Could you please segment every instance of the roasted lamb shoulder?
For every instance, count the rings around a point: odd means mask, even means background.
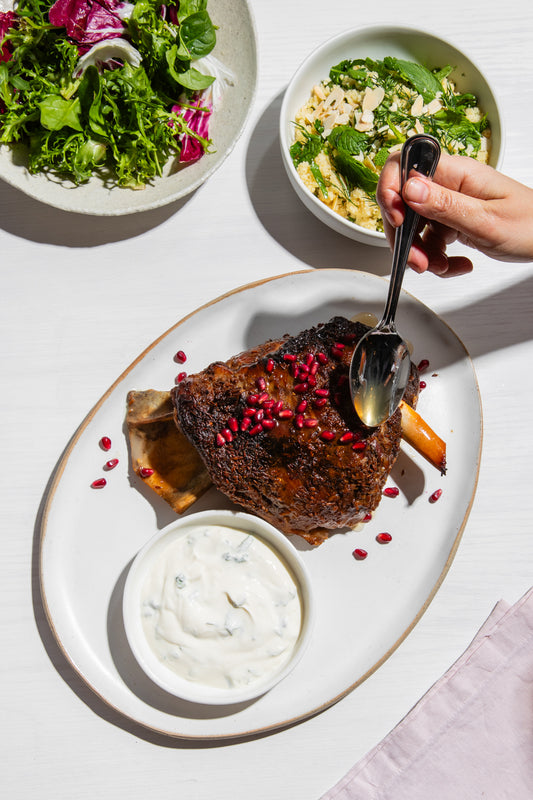
[[[171,391],[176,424],[197,450],[214,485],[235,503],[270,522],[287,534],[299,534],[313,544],[320,544],[331,531],[354,526],[378,506],[386,480],[399,452],[402,431],[400,410],[378,428],[369,431],[359,422],[351,403],[348,381],[348,370],[354,346],[369,327],[336,316],[328,322],[306,330],[295,336],[286,335],[235,356],[224,362],[214,362],[199,373],[187,377]],[[405,399],[415,406],[418,390],[418,376],[414,366]]]

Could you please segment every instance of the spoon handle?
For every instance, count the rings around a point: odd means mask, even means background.
[[[388,296],[381,325],[384,327],[392,324],[394,320],[407,260],[417,228],[419,220],[419,215],[406,205],[404,222],[396,231],[393,255],[393,263]],[[426,134],[416,134],[408,139],[404,143],[401,154],[400,177],[400,194],[412,170],[424,176],[432,177],[439,161],[441,150],[439,143],[434,137]]]

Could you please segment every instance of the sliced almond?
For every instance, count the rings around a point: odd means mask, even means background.
[[[437,113],[442,108],[442,104],[439,100],[435,98],[428,104],[425,111],[428,115],[432,115]]]
[[[372,128],[374,117],[373,112],[368,110],[364,110],[358,120],[356,125],[354,126],[356,130],[363,132],[370,130]]]
[[[385,90],[380,86],[373,88],[367,87],[363,98],[362,105],[363,111],[374,111],[380,104],[383,100],[385,95]]]
[[[341,87],[336,85],[331,91],[324,102],[324,106],[333,106],[343,101],[344,99],[344,92]]]
[[[422,95],[419,94],[415,100],[411,108],[411,115],[417,117],[421,115],[423,111],[424,107],[424,101]]]

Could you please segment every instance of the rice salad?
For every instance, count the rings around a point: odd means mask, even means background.
[[[407,138],[417,133],[427,133],[436,137],[444,150],[452,154],[466,155],[487,164],[490,152],[490,126],[474,94],[459,92],[450,77],[452,66],[431,70],[420,64],[387,56],[381,61],[370,59],[345,60],[330,69],[329,78],[314,86],[307,101],[295,116],[295,137],[290,149],[291,158],[301,180],[310,191],[333,211],[362,227],[383,232],[383,223],[375,195],[380,172],[389,155],[400,149]]]

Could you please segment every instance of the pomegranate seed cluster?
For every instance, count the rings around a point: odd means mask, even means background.
[[[348,375],[341,375],[334,394],[320,381],[321,369],[330,363],[330,359],[341,360],[345,346],[345,342],[334,342],[328,353],[321,351],[314,353],[309,352],[302,357],[286,352],[275,360],[271,355],[264,358],[262,364],[263,373],[256,378],[245,399],[245,406],[239,416],[233,416],[228,419],[224,428],[215,434],[215,446],[222,447],[232,442],[237,435],[245,433],[251,437],[263,432],[270,432],[283,423],[291,425],[299,431],[317,429],[316,434],[322,442],[349,445],[356,451],[364,451],[366,443],[359,433],[348,429],[338,433],[328,429],[322,429],[316,413],[331,403],[340,405],[342,399],[341,390],[348,379]],[[289,371],[292,381],[293,402],[289,405],[276,397],[274,392],[269,391],[269,381],[276,367]]]
[[[112,442],[109,436],[102,436],[99,442],[99,446],[103,451],[108,452],[112,446]],[[105,477],[97,478],[89,485],[94,489],[99,489],[103,488],[107,485],[107,481]],[[115,468],[119,462],[118,458],[110,458],[103,466],[103,470],[107,472]]]

